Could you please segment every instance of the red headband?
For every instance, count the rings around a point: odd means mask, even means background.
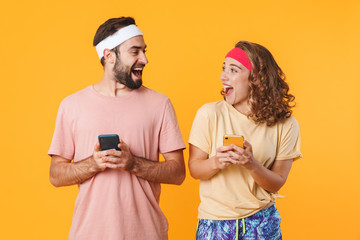
[[[225,58],[228,57],[232,58],[239,62],[244,66],[250,71],[252,71],[252,65],[245,52],[245,51],[239,48],[234,48],[228,52]]]

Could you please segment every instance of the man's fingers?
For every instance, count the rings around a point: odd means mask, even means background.
[[[98,152],[99,150],[100,152],[100,144],[98,143],[96,143],[94,149],[94,151]]]
[[[101,158],[104,160],[102,161],[107,162],[114,163],[118,163],[122,162],[120,158],[111,156],[105,156]]]
[[[129,151],[129,148],[127,144],[121,139],[120,140],[120,144],[119,142],[118,146],[122,151]]]
[[[109,156],[113,156],[120,157],[122,153],[122,151],[118,151],[114,149],[109,149],[111,150],[107,150],[103,151],[105,157],[106,155]]]
[[[117,164],[115,163],[106,162],[105,165],[107,168],[117,169],[120,168],[124,168],[124,164],[120,163]]]

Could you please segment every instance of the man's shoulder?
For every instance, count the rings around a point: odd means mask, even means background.
[[[142,86],[140,90],[143,97],[148,98],[153,100],[162,102],[164,101],[168,101],[169,99],[169,97],[162,93],[156,91],[147,87],[143,86]]]
[[[86,101],[86,98],[90,96],[90,90],[91,86],[89,86],[87,87],[69,95],[62,100],[61,105],[64,106],[73,106],[75,103],[83,101]]]

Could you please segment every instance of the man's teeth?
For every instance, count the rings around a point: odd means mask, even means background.
[[[138,76],[138,75],[142,75],[143,68],[134,68],[132,71],[134,74]]]

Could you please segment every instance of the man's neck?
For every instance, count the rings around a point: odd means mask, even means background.
[[[105,73],[101,81],[95,84],[94,85],[94,89],[101,94],[107,96],[115,97],[119,97],[124,96],[128,94],[133,90],[120,83],[115,79],[105,75]]]

